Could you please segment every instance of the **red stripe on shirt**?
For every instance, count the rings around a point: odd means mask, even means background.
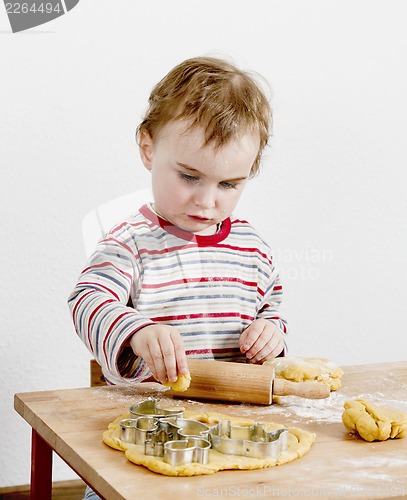
[[[250,287],[258,286],[256,282],[251,282],[239,279],[240,278],[226,277],[201,277],[199,278],[188,278],[176,280],[158,284],[148,284],[144,283],[142,288],[149,289],[157,289],[166,287],[185,283],[214,282],[237,282]]]
[[[242,319],[246,319],[252,321],[255,319],[251,316],[239,313],[233,312],[225,312],[223,313],[199,313],[183,315],[165,316],[159,316],[150,319],[153,321],[172,321],[189,319],[210,318],[220,318],[235,317],[239,317]]]
[[[107,291],[113,295],[119,302],[120,300],[120,299],[118,295],[112,290],[106,286],[105,286],[98,282],[87,282],[79,281],[78,284],[79,286],[86,285],[93,285],[101,288]]]
[[[109,242],[113,242],[119,246],[120,246],[125,249],[132,254],[134,253],[132,249],[126,244],[124,242],[120,241],[116,238],[112,237],[108,237],[101,240],[100,243]]]
[[[96,292],[96,291],[92,289],[93,290],[88,291],[84,294],[80,296],[75,305],[72,311],[72,317],[75,317],[77,308],[78,308],[81,303],[87,296]]]
[[[107,354],[106,345],[112,332],[112,331],[116,325],[123,317],[128,315],[131,314],[135,314],[131,311],[126,311],[124,312],[118,316],[116,318],[111,324],[107,332],[103,342],[103,352],[107,366],[109,366],[110,365],[109,360]]]
[[[91,340],[91,330],[90,325],[94,317],[101,308],[105,305],[109,303],[113,303],[116,302],[112,299],[108,299],[101,303],[93,310],[88,319],[87,325],[88,335],[87,334],[89,344],[92,348],[92,352],[94,352],[93,347]]]
[[[84,269],[83,274],[93,269],[96,269],[106,267],[112,267],[125,276],[131,280],[132,279],[132,275],[126,272],[119,268],[111,262],[109,261],[105,261],[104,263],[92,265]]]

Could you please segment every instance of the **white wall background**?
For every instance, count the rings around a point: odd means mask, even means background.
[[[88,353],[75,335],[65,302],[85,261],[81,232],[82,217],[95,206],[135,189],[147,187],[149,178],[139,162],[134,134],[152,86],[173,66],[185,58],[201,54],[228,55],[244,68],[254,69],[266,77],[273,89],[274,135],[260,176],[251,182],[238,210],[254,223],[274,249],[286,291],[284,307],[291,326],[290,347],[291,355],[326,356],[342,365],[407,359],[406,326],[407,229],[406,225],[407,145],[407,33],[405,25],[407,4],[404,0],[288,0],[220,1],[156,0],[152,2],[84,0],[68,14],[48,24],[20,34],[11,34],[4,7],[0,7],[0,114],[1,338],[0,486],[29,483],[30,428],[13,410],[13,394],[19,392],[88,386]],[[55,480],[75,477],[60,461],[55,468]]]

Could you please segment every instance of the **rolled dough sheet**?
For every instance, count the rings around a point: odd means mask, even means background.
[[[294,427],[288,428],[288,449],[280,455],[278,459],[259,459],[234,455],[228,455],[220,453],[214,450],[210,450],[209,457],[209,463],[205,465],[194,463],[174,467],[164,462],[163,458],[144,455],[144,446],[131,444],[121,441],[120,436],[120,420],[130,417],[129,413],[121,416],[111,423],[103,434],[103,442],[111,447],[125,452],[126,457],[135,464],[144,466],[154,472],[169,476],[188,476],[212,474],[224,469],[237,469],[242,470],[266,468],[285,464],[301,457],[309,451],[315,439],[316,434]],[[252,425],[256,422],[251,419],[244,419],[212,412],[204,413],[185,411],[184,418],[197,420],[206,423],[211,426],[216,424],[221,420],[230,420],[236,425]],[[285,428],[281,424],[266,422],[266,430]]]
[[[275,373],[276,377],[284,378],[284,379],[297,382],[308,381],[316,381],[321,382],[330,387],[330,391],[335,391],[340,387],[343,374],[343,370],[329,359],[323,358],[291,357],[281,357],[265,362],[265,364],[271,364],[275,369]]]

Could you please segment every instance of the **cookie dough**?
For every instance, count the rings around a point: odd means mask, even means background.
[[[169,387],[174,391],[178,392],[182,392],[187,390],[189,386],[191,381],[191,377],[189,372],[186,374],[179,374],[177,380],[174,382],[167,382],[163,383],[164,386]]]
[[[274,366],[276,376],[288,380],[297,382],[308,381],[316,381],[321,382],[330,387],[330,391],[335,391],[340,387],[343,374],[342,369],[328,359],[324,358],[290,357],[282,357],[264,362]]]
[[[358,399],[359,400],[345,401],[344,406],[345,410],[342,416],[342,420],[346,428],[352,432],[356,433],[366,441],[383,441],[392,438],[404,438],[407,434],[407,414],[401,412],[397,410],[385,407],[379,407],[366,400]]]
[[[259,459],[234,455],[228,455],[220,453],[214,450],[210,450],[209,463],[205,465],[194,463],[177,466],[168,465],[161,457],[148,456],[144,454],[144,446],[130,444],[120,440],[120,420],[129,417],[129,413],[121,416],[109,425],[103,436],[103,440],[108,446],[125,452],[126,457],[132,462],[138,465],[142,465],[154,472],[169,476],[191,476],[212,474],[224,469],[237,469],[244,470],[265,468],[285,464],[303,456],[311,447],[315,439],[316,434],[294,427],[288,429],[288,449],[280,455],[278,459]],[[249,419],[244,419],[212,412],[204,413],[185,411],[184,418],[197,420],[214,426],[221,420],[230,420],[236,425],[253,425],[256,421]],[[280,424],[267,422],[266,427],[268,431],[285,427]]]

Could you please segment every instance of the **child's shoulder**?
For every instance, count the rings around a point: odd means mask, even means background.
[[[260,249],[263,249],[266,253],[270,253],[271,249],[269,245],[263,238],[254,226],[250,222],[243,218],[231,216],[231,236],[244,241],[246,246],[254,246]]]
[[[130,234],[133,237],[139,237],[148,233],[151,233],[152,228],[150,223],[140,211],[138,210],[124,218],[119,222],[113,226],[110,230],[108,234],[118,239],[125,239],[129,237]]]

